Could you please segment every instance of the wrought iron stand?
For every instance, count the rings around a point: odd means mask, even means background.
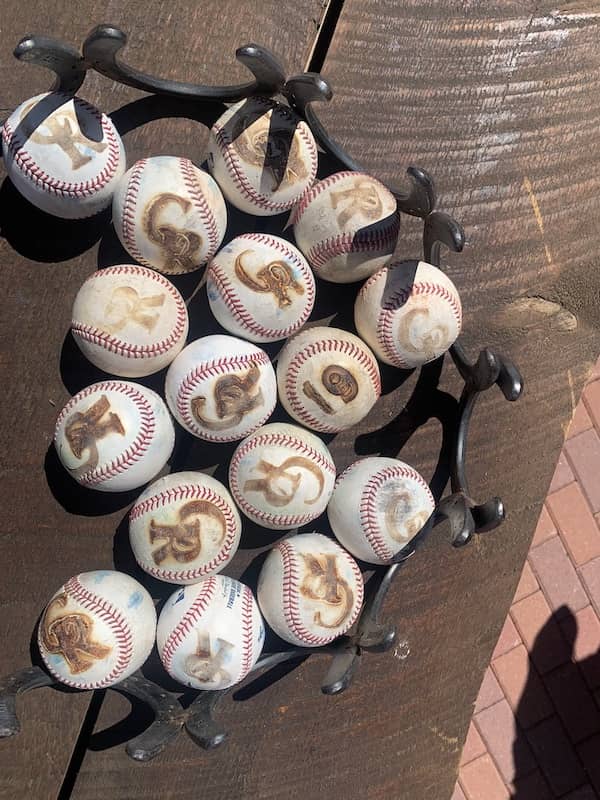
[[[252,671],[254,675],[284,662],[319,655],[329,655],[330,663],[321,688],[325,694],[337,694],[348,687],[365,651],[386,651],[393,645],[397,633],[393,624],[379,617],[387,593],[402,564],[420,547],[433,527],[445,518],[450,524],[453,546],[464,546],[474,534],[494,530],[505,518],[504,506],[498,497],[478,505],[470,496],[465,467],[469,425],[479,394],[497,384],[506,399],[513,402],[521,396],[523,383],[518,369],[510,359],[489,349],[482,350],[474,363],[470,363],[460,342],[455,342],[449,353],[465,384],[459,401],[451,461],[451,493],[440,501],[425,527],[395,558],[391,565],[377,569],[354,633],[321,648],[296,648],[262,656]],[[189,101],[231,103],[256,95],[281,96],[310,126],[320,147],[342,168],[361,171],[361,167],[328,135],[311,104],[331,100],[332,89],[318,73],[307,73],[286,79],[282,66],[268,50],[252,43],[237,50],[236,57],[251,72],[255,80],[241,85],[214,87],[165,80],[140,73],[117,57],[127,40],[126,34],[114,26],[98,25],[86,38],[80,53],[68,44],[42,36],[25,36],[14,50],[16,58],[49,68],[57,75],[53,90],[74,94],[81,86],[89,68],[118,82],[148,92]],[[127,753],[135,760],[146,761],[160,753],[184,728],[194,741],[207,750],[222,744],[227,735],[212,716],[220,699],[232,690],[201,691],[186,709],[175,694],[164,690],[138,673],[110,688],[145,702],[156,715],[152,725],[126,745]],[[424,169],[408,167],[408,190],[390,186],[401,212],[423,219],[423,259],[439,268],[442,244],[457,253],[464,249],[464,233],[460,224],[436,207],[437,200],[433,180]],[[20,728],[16,710],[16,696],[39,687],[58,685],[39,665],[22,670],[0,681],[0,738],[17,734]]]

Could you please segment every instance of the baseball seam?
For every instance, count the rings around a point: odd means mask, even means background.
[[[107,275],[126,275],[133,274],[151,278],[168,291],[174,300],[176,308],[176,319],[172,330],[169,336],[160,341],[145,345],[131,344],[97,328],[72,319],[72,326],[73,334],[84,340],[99,346],[106,350],[116,354],[136,359],[156,356],[167,352],[180,341],[187,323],[187,310],[179,292],[170,282],[154,271],[150,272],[142,268],[134,266],[121,266],[106,269],[94,274],[87,279],[85,283],[100,279]]]
[[[252,666],[254,653],[253,632],[253,608],[254,602],[252,592],[248,586],[243,585],[242,594],[242,606],[241,610],[242,624],[242,660],[240,673],[238,678],[238,682],[242,680],[248,673]]]
[[[291,633],[301,642],[310,646],[317,646],[329,643],[337,634],[329,636],[320,636],[307,629],[302,620],[299,604],[299,590],[300,574],[293,546],[287,540],[277,543],[277,549],[281,555],[283,572],[282,587],[282,605],[284,617]]]
[[[132,508],[129,515],[130,523],[138,519],[147,513],[152,512],[166,505],[184,500],[199,499],[213,504],[221,511],[226,521],[226,538],[217,555],[210,561],[198,567],[185,570],[176,570],[159,567],[146,561],[140,564],[146,572],[160,579],[167,580],[191,580],[215,571],[229,558],[237,533],[237,524],[230,504],[220,495],[208,487],[204,486],[197,486],[184,485],[166,490],[135,504]]]
[[[293,210],[292,214],[289,221],[291,225],[295,225],[301,218],[308,207],[317,196],[325,189],[348,177],[355,177],[362,174],[351,171],[342,171],[333,174],[319,181],[307,190],[301,197]]]
[[[306,322],[313,308],[315,296],[315,287],[312,274],[308,275],[307,270],[292,251],[279,247],[301,270],[306,282],[305,287],[307,291],[304,307],[301,316],[293,323],[284,328],[277,329],[264,327],[252,316],[237,293],[235,287],[223,267],[214,260],[209,264],[208,278],[219,293],[225,305],[239,324],[246,330],[260,337],[276,338],[286,338],[297,331]],[[248,239],[257,237],[246,236]]]
[[[180,621],[173,629],[166,639],[160,654],[161,660],[166,670],[170,673],[172,668],[172,661],[180,645],[199,620],[209,603],[212,599],[217,587],[217,582],[213,575],[206,580],[205,584]]]
[[[303,455],[319,465],[322,469],[335,476],[335,466],[332,461],[312,447],[287,434],[272,434],[268,433],[257,436],[249,441],[244,442],[237,448],[230,463],[229,474],[230,489],[237,504],[247,516],[282,527],[294,527],[308,523],[318,515],[310,512],[303,514],[276,514],[258,509],[245,498],[240,489],[238,481],[238,468],[242,459],[255,448],[263,446],[276,446],[287,447]]]
[[[404,478],[415,481],[425,490],[433,507],[434,501],[429,487],[420,474],[412,468],[398,465],[387,467],[374,474],[367,482],[361,497],[359,513],[362,528],[368,542],[376,556],[385,562],[391,560],[395,554],[383,535],[378,521],[376,504],[378,495],[382,487],[389,479]]]
[[[43,170],[37,163],[35,159],[28,151],[24,149],[25,141],[18,141],[15,132],[7,119],[4,124],[2,130],[2,137],[11,157],[17,164],[20,170],[38,186],[51,194],[71,199],[81,199],[92,195],[109,183],[115,175],[120,162],[120,147],[112,125],[106,116],[92,105],[77,97],[77,105],[81,104],[84,109],[93,115],[100,124],[109,145],[106,164],[96,177],[83,182],[70,182],[56,179]],[[70,95],[57,92],[67,100],[72,99]]]
[[[375,393],[375,401],[381,394],[381,383],[379,370],[376,360],[368,352],[351,341],[331,339],[324,339],[308,344],[291,358],[286,371],[283,389],[295,416],[307,426],[323,432],[331,433],[339,430],[335,424],[328,425],[314,416],[304,405],[299,395],[297,382],[302,366],[312,358],[323,352],[338,352],[350,357],[365,370]]]
[[[79,482],[87,486],[92,487],[120,474],[130,467],[142,457],[151,445],[156,428],[156,421],[150,404],[144,396],[132,386],[110,381],[89,386],[73,397],[62,410],[57,421],[55,431],[55,443],[57,438],[59,428],[68,415],[81,400],[96,392],[117,392],[123,394],[131,400],[138,410],[140,417],[139,429],[133,442],[124,452],[105,465],[88,471],[78,478]]]
[[[202,381],[239,370],[249,366],[264,366],[271,363],[268,356],[263,350],[259,352],[242,356],[222,357],[199,364],[182,379],[176,398],[177,409],[188,429],[204,440],[217,442],[230,441],[229,436],[211,434],[197,424],[190,411],[190,401],[192,393]],[[267,411],[253,427],[243,435],[248,435],[261,426],[271,413],[272,409]]]
[[[137,199],[140,189],[143,172],[148,162],[148,159],[142,159],[135,163],[131,170],[129,178],[125,191],[121,215],[121,238],[124,245],[130,254],[139,262],[150,268],[154,268],[153,264],[145,258],[138,248],[136,240],[136,211]]]
[[[208,250],[206,254],[203,258],[203,262],[209,261],[217,251],[221,238],[218,228],[216,218],[206,199],[202,190],[198,185],[197,177],[195,173],[195,167],[189,159],[178,159],[184,183],[191,199],[200,217],[201,222],[208,236]]]
[[[116,641],[118,652],[117,662],[108,675],[99,681],[81,683],[67,679],[55,672],[51,665],[47,663],[48,668],[57,679],[69,686],[81,689],[95,689],[102,688],[116,682],[130,664],[133,652],[133,640],[131,631],[123,615],[111,604],[107,601],[98,597],[83,586],[76,575],[64,585],[64,591],[88,611],[97,616],[108,625]],[[41,624],[38,633],[38,640],[41,650],[43,646],[41,640]]]
[[[359,231],[354,233],[346,232],[328,238],[312,247],[307,254],[307,258],[312,267],[318,272],[324,269],[325,265],[333,258],[339,255],[362,252],[370,252],[384,254],[391,254],[395,246],[399,229],[399,215],[396,213],[391,224],[382,229]]]
[[[447,302],[454,317],[459,331],[461,326],[462,314],[461,307],[454,294],[447,288],[439,284],[428,282],[417,282],[407,289],[401,289],[391,295],[382,306],[377,318],[376,334],[378,340],[383,346],[389,359],[397,366],[404,369],[412,368],[410,364],[404,360],[397,348],[393,334],[394,313],[414,295],[428,295],[437,297]],[[374,283],[373,279],[381,279],[382,275],[376,273],[364,286],[361,293]]]
[[[234,184],[243,197],[259,208],[276,212],[282,212],[291,209],[299,198],[294,197],[285,202],[276,202],[255,190],[244,174],[236,152],[232,145],[233,143],[226,130],[215,124],[212,129],[215,141],[225,162],[229,174]],[[301,120],[295,130],[303,140],[307,148],[310,164],[310,185],[316,176],[318,161],[318,155],[315,143],[312,136],[308,134],[305,123]],[[278,106],[269,104],[273,113],[283,114],[282,110]]]

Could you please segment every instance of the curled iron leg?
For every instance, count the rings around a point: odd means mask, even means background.
[[[255,81],[239,85],[211,86],[167,80],[146,74],[129,66],[118,58],[118,53],[127,43],[127,35],[120,29],[103,23],[92,30],[83,44],[83,57],[90,68],[118,82],[147,92],[204,101],[235,102],[254,95],[272,95],[278,92],[286,81],[282,66],[272,53],[265,48],[254,44],[245,45],[236,51],[236,58],[253,74]]]
[[[175,695],[160,688],[157,684],[144,678],[139,671],[110,688],[126,695],[132,695],[150,707],[154,713],[155,719],[148,728],[126,744],[126,752],[133,759],[137,761],[148,761],[160,753],[180,732],[184,723],[185,713]]]
[[[56,681],[51,676],[38,666],[33,666],[18,671],[0,680],[0,739],[16,735],[21,729],[16,707],[16,699],[18,695],[40,687],[56,685]]]
[[[85,78],[87,67],[80,53],[74,47],[55,39],[45,36],[29,35],[20,40],[14,51],[14,56],[19,60],[50,69],[57,77],[51,90],[75,94],[81,86]]]

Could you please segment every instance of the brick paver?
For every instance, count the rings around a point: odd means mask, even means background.
[[[509,614],[496,645],[479,693],[460,763],[459,778],[452,800],[600,800],[600,362],[599,358],[574,415],[546,498]]]

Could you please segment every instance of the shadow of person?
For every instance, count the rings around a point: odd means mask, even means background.
[[[543,797],[562,797],[567,795],[587,800],[600,796],[591,787],[600,777],[600,713],[590,689],[600,684],[600,651],[577,662],[573,659],[578,630],[577,621],[571,610],[563,605],[548,619],[536,638],[529,654],[529,669],[525,685],[516,710],[517,723],[513,749],[515,780],[511,800],[539,800]]]

